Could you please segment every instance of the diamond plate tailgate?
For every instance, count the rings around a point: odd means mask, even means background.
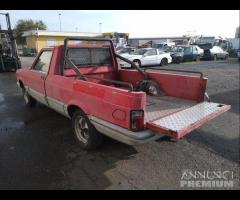
[[[229,105],[225,105],[217,103],[207,102],[203,102],[196,105],[178,112],[163,117],[151,122],[147,122],[147,128],[158,132],[164,134],[168,135],[174,138],[179,139],[189,133],[193,130],[197,128],[218,116],[230,109],[232,107]]]

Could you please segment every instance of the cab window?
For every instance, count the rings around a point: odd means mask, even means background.
[[[76,66],[81,67],[104,66],[111,66],[112,64],[112,60],[111,53],[109,48],[69,48],[68,51],[68,56],[69,58]],[[65,68],[69,68],[68,64]]]
[[[47,51],[43,51],[41,55],[39,57],[34,67],[33,66],[33,70],[40,71],[46,73],[48,72],[49,68],[52,55],[52,51],[50,50],[45,50]]]

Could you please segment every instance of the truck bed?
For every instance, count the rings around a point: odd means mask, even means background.
[[[148,122],[155,120],[167,115],[193,106],[197,104],[197,102],[169,96],[163,96],[159,97],[151,96],[147,96],[146,110],[145,113],[145,123]]]

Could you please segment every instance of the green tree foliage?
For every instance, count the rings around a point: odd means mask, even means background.
[[[47,28],[47,27],[43,21],[42,20],[36,21],[34,21],[31,19],[27,20],[18,20],[16,25],[15,28],[17,35],[16,40],[18,44],[26,44],[26,40],[22,35],[24,31],[34,30],[38,29],[39,30],[46,30]]]

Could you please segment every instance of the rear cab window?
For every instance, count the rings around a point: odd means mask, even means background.
[[[112,66],[113,63],[111,53],[109,48],[69,48],[68,51],[67,55],[68,57],[77,67],[82,68],[88,67],[105,66]],[[71,66],[67,65],[66,64],[65,68],[69,68]]]

